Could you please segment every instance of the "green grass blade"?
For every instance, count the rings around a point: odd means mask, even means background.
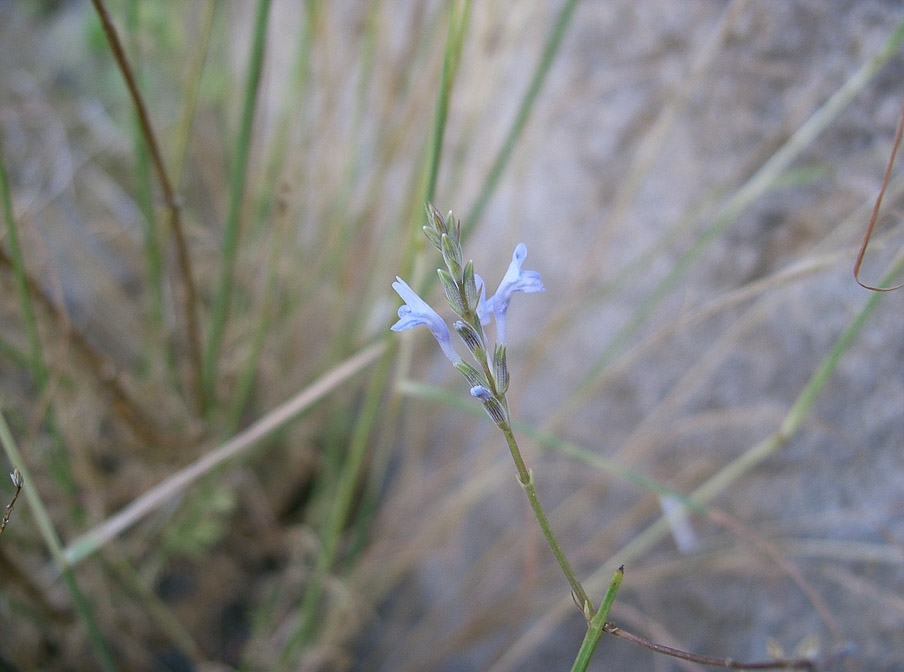
[[[449,102],[461,54],[461,49],[470,14],[471,4],[470,0],[466,0],[462,9],[457,13],[455,3],[450,3],[447,36],[440,86],[433,129],[428,177],[425,192],[425,202],[434,200],[448,110]]]
[[[29,294],[23,257],[16,222],[13,211],[11,194],[3,158],[2,142],[0,142],[0,196],[5,219],[9,252],[12,262],[19,305],[29,346],[29,365],[39,390],[43,389],[47,380],[47,370],[42,351],[34,308]]]
[[[348,521],[357,487],[360,481],[365,458],[378,414],[395,351],[391,346],[394,334],[390,333],[383,338],[387,345],[370,381],[363,407],[357,419],[340,474],[326,528],[320,535],[321,549],[311,580],[306,588],[298,614],[298,626],[282,653],[282,662],[289,662],[310,639],[316,630],[316,617],[328,574],[335,560],[344,529]]]
[[[250,153],[251,136],[265,49],[267,28],[271,0],[259,0],[256,12],[240,128],[235,147],[236,153],[230,184],[230,199],[222,241],[222,254],[219,267],[219,277],[210,328],[204,356],[202,396],[209,402],[213,402],[219,354],[228,317],[228,313],[234,279],[233,275],[238,246],[240,218],[244,196],[248,158]]]
[[[4,413],[0,409],[0,441],[12,465],[18,469],[22,476],[25,496],[34,517],[37,528],[61,573],[75,605],[77,612],[84,623],[102,669],[111,672],[116,669],[112,655],[93,616],[90,606],[78,586],[71,568],[64,555],[61,543],[48,513],[38,492],[34,481],[6,422]]]
[[[135,112],[133,135],[133,154],[135,162],[136,201],[144,220],[144,250],[148,292],[148,316],[150,324],[149,334],[164,334],[163,260],[152,193],[150,156],[144,136],[139,115]],[[138,83],[143,83],[140,54],[140,9],[138,0],[130,0],[127,6],[126,23],[133,58],[135,62],[135,76]],[[167,353],[167,359],[172,361],[172,353]]]
[[[570,23],[579,0],[568,0],[560,11],[528,88],[520,104],[514,120],[476,200],[463,225],[465,231],[470,232],[480,219],[491,197],[495,191],[530,115],[540,91]]]
[[[544,431],[522,421],[512,421],[513,428],[544,447],[568,456],[654,494],[670,496],[681,502],[691,510],[698,513],[705,513],[706,507],[700,502],[671,488],[664,484],[641,473],[625,467],[587,448],[561,438],[549,432]],[[437,387],[411,380],[403,380],[399,386],[400,391],[405,395],[437,402],[481,420],[486,418],[485,412],[480,405],[464,394],[454,394]]]

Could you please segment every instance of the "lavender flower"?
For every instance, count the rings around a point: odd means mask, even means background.
[[[527,249],[525,243],[519,243],[515,249],[511,262],[494,296],[487,300],[487,312],[492,312],[495,317],[497,329],[497,343],[504,344],[506,336],[506,327],[505,316],[512,294],[516,292],[532,293],[546,291],[537,271],[521,271],[521,266],[527,255]]]
[[[405,302],[398,310],[399,321],[390,328],[394,331],[403,331],[419,325],[427,326],[437,340],[444,354],[454,365],[462,361],[452,346],[450,333],[446,324],[440,316],[401,279],[397,275],[397,281],[392,284],[393,288]]]

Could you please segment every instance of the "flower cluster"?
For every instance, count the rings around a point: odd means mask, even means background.
[[[502,428],[509,423],[505,394],[510,382],[506,359],[506,315],[512,295],[517,292],[531,293],[545,291],[538,272],[521,270],[528,249],[522,242],[516,247],[510,264],[494,295],[486,299],[486,286],[482,278],[474,272],[473,260],[463,264],[461,244],[461,222],[454,219],[451,210],[445,218],[432,204],[427,204],[427,224],[423,228],[425,235],[442,254],[446,269],[437,270],[448,304],[460,318],[452,325],[480,368],[475,367],[460,357],[452,345],[450,331],[444,320],[403,280],[397,277],[392,286],[405,302],[398,310],[399,320],[390,328],[395,331],[403,331],[419,325],[427,326],[438,342],[444,354],[471,384],[471,395],[480,400],[495,423]],[[496,342],[491,356],[484,327],[489,324],[491,314],[496,323]]]

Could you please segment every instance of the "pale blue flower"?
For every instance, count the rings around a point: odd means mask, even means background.
[[[497,342],[501,344],[505,344],[506,332],[506,325],[505,316],[512,294],[519,292],[531,293],[545,291],[539,272],[522,270],[521,266],[527,255],[527,249],[525,243],[519,243],[515,249],[511,262],[494,296],[487,300],[488,311],[494,314],[496,322]]]
[[[463,360],[452,347],[450,333],[446,324],[440,316],[407,285],[404,280],[397,276],[397,281],[391,284],[393,288],[405,302],[398,310],[399,321],[390,328],[394,331],[400,331],[407,330],[419,325],[427,326],[437,340],[445,356],[455,364]]]

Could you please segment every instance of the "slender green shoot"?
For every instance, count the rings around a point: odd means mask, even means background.
[[[337,555],[343,531],[349,519],[355,494],[360,482],[365,460],[393,359],[393,349],[388,345],[391,335],[387,335],[387,346],[375,369],[368,388],[363,408],[357,419],[340,474],[326,528],[320,535],[321,547],[311,580],[306,589],[298,612],[298,626],[281,653],[282,665],[289,663],[305,644],[309,642],[316,629],[316,619],[326,580]]]
[[[28,289],[27,277],[18,232],[18,228],[13,211],[12,198],[3,158],[2,143],[0,141],[0,198],[5,219],[9,252],[13,267],[19,305],[29,346],[29,361],[32,374],[36,380],[38,389],[42,390],[47,382],[48,374],[42,351],[34,308]]]
[[[181,99],[182,103],[182,111],[174,131],[174,140],[173,183],[178,189],[181,184],[188,153],[188,147],[192,134],[198,98],[212,31],[217,0],[206,0],[201,14],[198,20],[198,29],[194,49],[186,67]]]
[[[70,565],[65,558],[60,540],[36,487],[36,482],[31,476],[30,471],[21,454],[6,421],[4,413],[0,409],[0,441],[8,458],[19,474],[25,496],[34,517],[36,525],[63,578],[75,605],[76,609],[86,628],[99,663],[105,672],[113,672],[116,668],[112,655],[96,622],[89,604],[78,586]]]
[[[209,402],[214,401],[218,359],[226,326],[234,279],[234,266],[238,251],[239,229],[246,182],[246,176],[257,97],[262,70],[271,0],[259,0],[256,11],[240,127],[235,145],[236,153],[229,189],[230,197],[222,241],[222,252],[219,268],[219,277],[209,332],[204,356],[202,397]]]
[[[602,601],[600,608],[595,612],[591,612],[592,616],[589,621],[587,632],[572,667],[572,672],[586,672],[592,657],[606,625],[607,619],[618,590],[624,577],[624,566],[622,565],[616,571]]]
[[[140,119],[136,111],[132,139],[136,178],[136,200],[144,221],[144,247],[149,303],[147,312],[150,324],[149,335],[164,334],[163,260],[152,191],[150,158]],[[127,5],[126,24],[133,59],[135,63],[135,76],[140,86],[143,84],[140,53],[140,3],[136,0],[130,0]],[[171,359],[171,353],[167,353],[167,359]]]
[[[24,327],[29,345],[28,364],[36,383],[38,394],[43,395],[48,391],[49,374],[42,350],[34,306],[29,289],[29,281],[20,242],[18,227],[13,211],[11,192],[4,163],[2,143],[0,143],[0,198],[5,219],[10,259],[15,279],[16,290]],[[76,492],[68,457],[63,447],[63,441],[58,429],[52,407],[48,411],[48,424],[55,439],[55,444],[51,456],[51,468],[58,483],[70,494]]]
[[[470,233],[481,217],[497,187],[504,171],[507,166],[531,113],[554,59],[558,52],[571,21],[579,0],[567,0],[559,12],[552,31],[548,39],[539,62],[534,72],[529,86],[519,106],[514,120],[483,184],[474,205],[465,219],[465,232]]]
[[[463,7],[459,8],[455,2],[449,3],[448,30],[439,92],[433,129],[433,134],[429,170],[424,201],[433,201],[434,197],[442,152],[442,147],[448,112],[449,100],[455,80],[455,75],[460,61],[461,51],[470,13],[471,5],[470,0],[465,0]]]

